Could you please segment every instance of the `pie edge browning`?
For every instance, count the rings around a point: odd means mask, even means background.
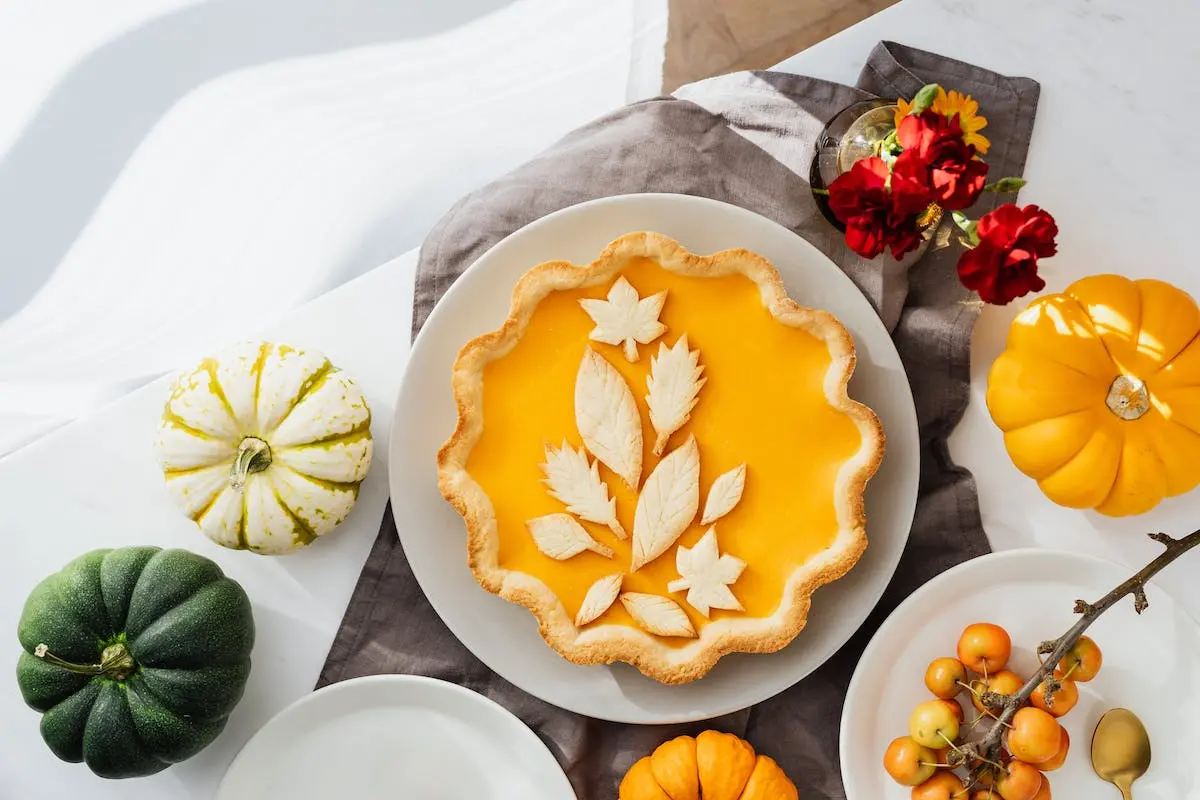
[[[848,397],[847,388],[856,360],[854,341],[839,321],[827,311],[803,308],[788,297],[779,273],[767,259],[744,249],[727,250],[708,256],[693,255],[672,239],[654,232],[629,233],[612,242],[594,262],[582,267],[562,260],[543,263],[525,273],[514,288],[510,312],[502,328],[474,338],[459,351],[451,377],[459,417],[454,433],[437,454],[440,493],[463,516],[468,532],[468,564],[482,588],[525,607],[537,617],[542,638],[560,655],[579,665],[626,661],[651,678],[667,684],[683,683],[703,677],[725,655],[733,652],[776,653],[793,640],[806,625],[813,591],[844,576],[857,562],[867,546],[863,492],[882,461],[885,443],[882,426],[872,410]],[[539,302],[553,292],[601,284],[613,278],[632,258],[649,257],[676,274],[705,277],[741,274],[758,284],[765,307],[783,324],[802,328],[825,343],[833,358],[823,386],[829,404],[853,419],[863,437],[859,451],[841,466],[836,480],[838,533],[830,547],[798,568],[786,584],[780,607],[768,618],[723,617],[707,624],[695,639],[682,646],[667,645],[640,629],[614,623],[579,629],[557,596],[537,577],[498,566],[499,537],[491,500],[465,469],[467,461],[483,430],[482,407],[483,378],[485,365],[509,353],[522,336]]]

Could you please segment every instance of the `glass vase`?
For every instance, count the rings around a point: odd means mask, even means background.
[[[839,176],[850,170],[858,160],[880,155],[880,148],[895,130],[896,105],[886,100],[867,100],[849,106],[832,119],[818,137],[810,179],[815,198],[823,214],[835,227],[844,232],[845,227],[831,211],[828,200],[827,187]],[[924,254],[933,240],[943,218],[943,209],[932,204],[921,216],[918,223],[922,233],[922,244],[899,260],[906,265],[915,262]],[[894,259],[887,253],[876,258]]]

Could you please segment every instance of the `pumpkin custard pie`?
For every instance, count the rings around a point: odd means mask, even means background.
[[[439,489],[466,520],[469,565],[482,587],[535,613],[544,639],[575,664],[628,662],[658,682],[681,683],[701,677],[729,652],[775,652],[789,643],[806,625],[812,592],[851,570],[867,545],[862,492],[884,456],[884,435],[873,411],[847,397],[847,385],[856,361],[853,340],[832,314],[801,307],[788,298],[778,272],[766,259],[742,249],[701,257],[656,233],[631,233],[613,242],[590,266],[545,262],[526,273],[515,287],[510,314],[501,328],[470,341],[460,352],[452,372],[459,424],[438,454]]]

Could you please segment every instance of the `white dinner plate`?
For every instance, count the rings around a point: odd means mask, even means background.
[[[427,800],[576,800],[570,784],[549,750],[521,721],[492,701],[457,685],[419,676],[378,675],[336,683],[306,696],[276,715],[251,738],[232,763],[217,791],[217,800],[329,800],[334,797],[361,800],[395,800],[400,797]]]
[[[1010,668],[1027,678],[1037,665],[1035,649],[1040,641],[1058,638],[1077,620],[1072,610],[1076,598],[1094,602],[1129,577],[1135,571],[1091,556],[1040,549],[1022,549],[981,556],[947,571],[920,588],[893,612],[866,649],[849,686],[840,731],[841,770],[848,800],[909,800],[910,790],[894,783],[882,768],[882,756],[891,739],[908,734],[908,717],[916,704],[931,697],[923,685],[924,670],[935,657],[953,654],[964,626],[981,620],[1003,626],[1014,640]],[[1087,632],[1101,648],[1104,663],[1096,679],[1081,684],[1077,707],[1061,719],[1072,743],[1065,766],[1049,774],[1054,800],[1095,800],[1120,797],[1118,791],[1095,776],[1090,765],[1090,739],[1101,714],[1113,707],[1130,708],[1143,720],[1151,737],[1153,758],[1149,772],[1134,785],[1135,797],[1180,800],[1200,798],[1196,758],[1200,750],[1200,627],[1171,597],[1151,584],[1146,590],[1150,608],[1139,617],[1129,597],[1099,617]],[[1195,569],[1194,565],[1174,564],[1167,569]]]
[[[863,622],[892,576],[908,535],[915,506],[919,463],[918,434],[910,387],[895,347],[869,302],[836,266],[804,239],[755,213],[716,201],[683,195],[645,194],[614,197],[576,205],[542,218],[504,239],[472,265],[437,305],[414,343],[397,403],[389,454],[390,489],[399,535],[413,572],[437,613],[470,650],[503,678],[547,702],[591,717],[642,724],[699,720],[737,710],[772,696],[800,680],[831,656]],[[705,679],[681,686],[666,686],[646,678],[627,665],[580,667],[561,658],[542,641],[532,614],[481,589],[467,567],[465,526],[457,513],[441,498],[437,487],[436,452],[456,427],[456,409],[449,379],[456,353],[470,338],[499,327],[506,317],[513,286],[524,272],[545,260],[566,259],[583,265],[595,259],[609,242],[628,232],[652,230],[677,239],[692,252],[706,254],[729,248],[747,248],[768,257],[781,272],[790,295],[802,304],[832,311],[852,333],[858,348],[857,369],[850,386],[851,395],[876,410],[887,435],[887,455],[866,493],[870,547],[849,576],[816,592],[808,626],[789,647],[774,655],[727,655]]]

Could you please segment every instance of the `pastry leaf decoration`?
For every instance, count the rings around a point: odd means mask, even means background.
[[[690,620],[680,606],[669,598],[654,594],[627,592],[620,595],[621,602],[640,627],[650,633],[662,636],[670,636],[694,638],[697,634]]]
[[[694,437],[689,436],[686,442],[661,460],[647,479],[640,493],[635,513],[632,535],[633,550],[631,571],[635,571],[667,551],[691,524],[697,512],[699,503],[699,451]]]
[[[740,501],[744,490],[746,471],[745,463],[719,476],[714,482],[707,497],[701,519],[701,525],[709,525],[719,518],[730,512]]]
[[[654,455],[662,455],[666,448],[670,435],[681,428],[690,418],[690,413],[698,401],[698,394],[707,379],[700,377],[704,367],[698,364],[699,352],[688,348],[687,334],[683,334],[672,347],[668,348],[665,343],[660,343],[657,356],[651,356],[651,373],[647,379],[648,392],[646,399],[652,425],[657,434],[653,449]]]
[[[568,513],[547,514],[525,522],[539,550],[551,559],[566,560],[588,551],[614,559],[614,550],[594,537],[579,520],[605,526],[619,539],[630,539],[631,554],[628,569],[596,579],[588,588],[573,621],[581,629],[603,616],[618,599],[641,630],[656,636],[695,638],[698,632],[682,602],[662,594],[622,591],[625,578],[674,548],[679,578],[667,584],[666,592],[684,592],[687,604],[706,619],[713,609],[743,610],[731,588],[747,566],[739,558],[720,552],[715,527],[710,527],[693,548],[678,546],[678,540],[696,520],[700,505],[700,449],[694,435],[668,453],[670,438],[687,425],[707,380],[698,350],[691,349],[685,332],[670,346],[662,341],[651,357],[645,401],[654,436],[652,452],[661,458],[642,482],[644,437],[641,413],[630,386],[612,362],[587,345],[581,358],[574,389],[575,422],[583,447],[544,445],[545,461],[540,465],[548,493],[565,506]],[[623,276],[612,285],[607,300],[584,299],[580,303],[596,324],[589,339],[623,347],[630,363],[638,358],[638,344],[649,344],[667,330],[658,320],[667,292],[642,299]],[[742,500],[747,466],[742,464],[717,477],[708,490],[700,523],[707,526],[730,512]],[[628,534],[617,516],[617,501],[601,463],[637,495],[632,527]]]
[[[609,362],[589,347],[585,353],[577,375],[575,390],[575,408],[576,426],[588,451],[616,473],[630,488],[637,489],[640,482],[643,445],[641,420],[633,394],[623,377]]]
[[[614,554],[610,548],[592,538],[590,534],[569,514],[557,513],[534,518],[526,522],[527,527],[532,535],[539,550],[544,554],[556,560],[566,560],[587,550],[594,552],[606,558],[612,558]]]
[[[719,554],[715,526],[710,528],[693,548],[679,547],[676,552],[676,565],[681,577],[667,585],[670,592],[687,591],[686,601],[707,619],[712,608],[742,611],[742,606],[729,588],[740,576],[746,565],[742,560],[728,554]]]
[[[623,573],[616,573],[597,580],[588,590],[575,619],[576,626],[582,627],[598,618],[611,607],[619,595],[624,577]]]
[[[598,462],[590,462],[584,449],[573,449],[564,441],[558,450],[548,444],[545,448],[546,461],[541,466],[550,495],[566,505],[567,511],[584,520],[608,526],[619,539],[627,539],[627,534],[616,517],[616,499],[609,497],[608,488],[599,475]]]
[[[622,275],[612,286],[607,296],[607,300],[587,299],[580,300],[581,305],[596,324],[595,328],[589,333],[589,339],[612,345],[623,345],[625,357],[632,363],[638,360],[638,343],[647,344],[655,340],[666,331],[666,327],[658,319],[666,298],[665,290],[641,300],[636,290]]]

